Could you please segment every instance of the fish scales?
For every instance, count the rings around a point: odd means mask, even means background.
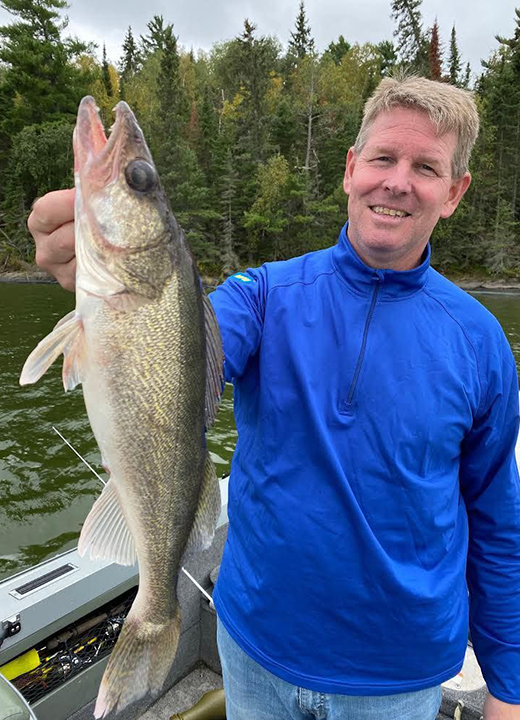
[[[210,544],[220,509],[218,482],[205,442],[205,430],[212,424],[223,385],[223,357],[217,323],[209,302],[204,297],[196,267],[182,232],[169,208],[152,159],[134,115],[124,101],[117,105],[115,126],[107,142],[93,98],[87,97],[80,104],[74,140],[76,189],[76,307],[30,355],[21,373],[21,385],[37,381],[62,352],[64,356],[63,380],[66,391],[81,383],[89,419],[110,479],[84,522],[77,551],[129,565],[139,558],[139,590],[109,660],[98,695],[94,713],[99,719],[114,709],[118,711],[149,692],[157,696],[172,665],[180,633],[180,616],[175,587],[183,556]]]
[[[180,328],[200,326],[202,309],[193,288],[193,272],[181,280],[175,273],[160,303],[143,307],[129,316],[118,312],[107,305],[101,308],[101,319],[94,323],[92,345],[103,349],[99,364],[104,371],[83,382],[88,413],[96,436],[102,438],[103,458],[114,458],[108,470],[124,484],[124,491],[133,510],[139,539],[136,543],[139,559],[148,558],[156,574],[160,568],[172,579],[172,569],[179,565],[181,552],[190,531],[200,489],[205,452],[201,439],[204,433],[203,407],[205,368],[204,336],[201,332],[181,332]],[[89,381],[96,383],[100,381],[113,413],[113,427],[108,431],[103,417],[97,418],[99,403],[90,404]],[[197,323],[192,322],[195,315],[200,315]],[[85,330],[88,339],[88,325]]]

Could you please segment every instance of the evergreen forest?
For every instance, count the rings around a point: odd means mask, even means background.
[[[109,63],[105,51],[67,34],[66,0],[0,0],[13,19],[0,28],[0,271],[25,267],[34,261],[34,245],[25,225],[34,199],[49,191],[73,185],[72,135],[79,101],[87,94],[95,96],[106,128],[112,124],[114,106],[122,98],[132,107],[145,134],[174,213],[185,231],[202,273],[222,278],[238,269],[319,249],[334,244],[347,215],[347,200],[342,188],[346,152],[356,139],[364,103],[382,78],[397,71],[408,71],[475,91],[482,125],[471,163],[472,185],[453,217],[438,224],[432,241],[434,266],[444,273],[509,278],[520,276],[520,10],[516,10],[508,37],[498,37],[498,50],[478,68],[471,68],[459,51],[456,30],[424,26],[420,0],[389,0],[390,36],[377,44],[361,44],[340,34],[322,53],[317,52],[303,0],[295,10],[294,24],[284,39],[265,35],[247,18],[238,37],[215,44],[209,52],[186,50],[171,20],[155,14],[148,23],[146,34],[137,37],[129,25],[118,63]]]

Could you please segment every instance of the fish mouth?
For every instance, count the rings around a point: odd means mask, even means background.
[[[136,145],[146,147],[143,136],[132,111],[126,102],[120,100],[115,108],[116,117],[108,138],[99,114],[99,110],[93,97],[85,96],[79,106],[76,125],[74,132],[74,148],[75,172],[81,173],[87,165],[92,172],[95,166],[100,184],[104,185],[116,178],[126,153],[124,152],[129,140],[133,140]]]

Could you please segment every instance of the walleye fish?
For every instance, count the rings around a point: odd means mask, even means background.
[[[89,419],[110,479],[83,524],[78,552],[128,565],[139,559],[140,587],[103,676],[94,712],[96,719],[123,708],[149,691],[157,696],[173,663],[180,633],[180,616],[175,586],[183,555],[210,545],[220,509],[219,484],[205,443],[205,431],[214,421],[223,384],[223,360],[219,330],[212,307],[202,291],[200,279],[184,235],[170,209],[151,156],[133,113],[125,102],[118,102],[115,122],[108,142],[93,97],[85,97],[80,103],[74,137],[76,199],[75,226],[77,266],[75,310],[63,318],[26,360],[19,383],[35,383],[63,352],[63,386],[69,391],[81,382]]]

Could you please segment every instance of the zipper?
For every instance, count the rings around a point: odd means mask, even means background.
[[[360,373],[365,354],[369,328],[372,320],[379,292],[383,279],[379,273],[376,276],[376,286],[375,286],[369,311],[367,316],[360,352],[349,392],[345,403],[348,408],[352,403],[353,399]]]

